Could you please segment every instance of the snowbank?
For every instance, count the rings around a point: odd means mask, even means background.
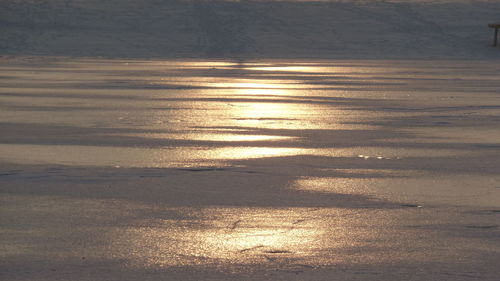
[[[500,50],[490,47],[493,33],[487,26],[488,22],[500,22],[500,1],[455,1],[451,0],[429,1],[270,1],[234,1],[128,0],[41,0],[37,1],[19,0],[5,0],[0,3],[0,55],[25,55],[95,56],[141,58],[208,57],[267,58],[496,58],[500,57]]]

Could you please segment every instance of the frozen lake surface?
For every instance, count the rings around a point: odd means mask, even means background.
[[[71,59],[59,57],[5,57],[0,57],[0,236],[0,274],[4,280],[419,280],[498,280],[500,253],[500,64],[495,60],[239,60],[143,60]]]

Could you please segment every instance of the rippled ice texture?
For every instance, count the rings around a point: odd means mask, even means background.
[[[68,59],[54,57],[1,57],[0,62],[0,205],[1,211],[0,270],[5,280],[422,280],[498,280],[500,253],[500,117],[500,67],[497,61],[399,61],[339,60],[298,61],[276,60],[233,61]]]

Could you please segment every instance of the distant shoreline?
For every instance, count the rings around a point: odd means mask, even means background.
[[[493,32],[486,24],[499,21],[500,0],[482,1],[317,1],[309,2],[287,1],[159,1],[147,0],[138,2],[134,0],[82,1],[42,0],[32,4],[11,0],[0,2],[0,55],[91,57],[153,59],[191,58],[200,59],[389,59],[500,59],[500,48],[491,47]]]

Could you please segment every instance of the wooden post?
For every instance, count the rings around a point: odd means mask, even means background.
[[[487,25],[491,28],[494,28],[495,30],[494,32],[493,47],[496,47],[497,46],[498,34],[498,29],[500,28],[500,24],[489,24]]]
[[[497,45],[498,29],[498,25],[496,28],[495,26],[494,40],[493,47],[496,47]]]

